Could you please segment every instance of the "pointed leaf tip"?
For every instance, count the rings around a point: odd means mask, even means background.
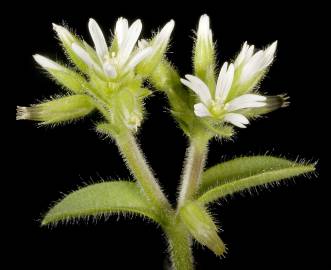
[[[268,184],[280,181],[304,174],[310,173],[315,170],[315,164],[301,163],[295,162],[280,158],[269,156],[254,156],[250,157],[243,157],[221,163],[206,170],[203,174],[198,197],[198,201],[205,204],[214,201],[231,194],[258,186],[262,186]]]

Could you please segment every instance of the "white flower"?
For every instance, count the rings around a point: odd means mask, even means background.
[[[254,78],[263,71],[272,63],[276,49],[277,45],[277,40],[264,50],[260,50],[254,54],[254,46],[248,45],[246,41],[243,46],[241,51],[237,57],[234,64],[236,68],[240,71],[239,83],[244,84]]]
[[[143,60],[144,63],[153,68],[157,64],[159,63],[165,52],[169,43],[170,37],[172,32],[174,28],[175,23],[174,20],[170,20],[158,33],[150,42],[144,39],[139,40],[138,43],[138,50],[142,50],[150,46],[150,47],[154,48],[151,54]]]
[[[142,29],[142,24],[140,20],[137,20],[129,27],[127,19],[119,18],[116,24],[115,31],[115,36],[117,44],[117,50],[111,53],[110,52],[103,34],[99,26],[95,20],[90,19],[88,25],[91,36],[93,41],[97,56],[99,61],[95,61],[87,51],[78,44],[74,43],[71,45],[72,49],[87,65],[98,73],[102,73],[109,78],[115,78],[120,74],[124,74],[129,71],[134,69],[136,65],[153,52],[153,48],[148,47],[138,50],[134,50],[138,39]]]
[[[202,80],[195,76],[191,75],[185,75],[186,79],[181,79],[182,83],[194,91],[198,96],[201,102],[194,105],[194,112],[199,117],[212,117],[226,121],[238,127],[245,128],[245,125],[249,123],[248,119],[243,115],[237,112],[238,110],[250,108],[262,107],[266,105],[266,97],[254,94],[245,94],[231,100],[227,100],[228,95],[232,85],[234,74],[234,65],[225,62],[221,68],[215,89],[209,89],[207,85]]]

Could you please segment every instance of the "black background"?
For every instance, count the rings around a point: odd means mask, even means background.
[[[222,3],[209,5],[203,1],[179,7],[179,3],[102,3],[96,2],[75,4],[48,2],[41,4],[19,5],[9,11],[14,15],[5,42],[11,52],[8,67],[17,77],[6,77],[10,82],[14,103],[11,109],[14,118],[15,105],[28,105],[60,92],[58,87],[43,74],[30,56],[36,52],[55,59],[65,60],[63,54],[55,39],[51,24],[64,22],[91,43],[87,30],[88,17],[96,18],[106,34],[120,16],[126,17],[131,21],[141,17],[144,26],[142,37],[150,37],[150,32],[173,18],[176,22],[169,58],[179,69],[182,75],[191,72],[191,54],[193,31],[197,25],[199,16],[205,13],[210,15],[214,37],[218,43],[219,62],[232,60],[245,40],[260,48],[278,39],[277,58],[261,88],[271,94],[288,93],[291,98],[291,106],[273,113],[266,118],[254,122],[245,130],[241,130],[233,142],[220,143],[213,141],[210,145],[210,153],[207,166],[241,155],[269,153],[291,159],[301,158],[318,162],[318,176],[307,179],[301,177],[275,188],[250,195],[246,192],[212,207],[224,231],[220,234],[228,246],[229,252],[225,259],[219,259],[209,251],[195,244],[196,269],[236,269],[240,267],[264,269],[290,266],[296,269],[309,265],[313,269],[324,269],[330,241],[326,226],[328,197],[324,193],[328,179],[324,176],[323,138],[327,133],[327,108],[323,103],[323,96],[330,84],[324,84],[322,65],[328,55],[322,50],[327,32],[324,28],[326,23],[323,13],[323,7],[316,2],[314,6],[301,4],[293,5],[278,2],[258,5],[234,3],[228,6]],[[138,218],[126,220],[122,217],[112,217],[106,221],[83,223],[53,228],[40,228],[39,221],[50,205],[61,197],[61,193],[67,193],[86,183],[96,182],[100,179],[126,179],[130,176],[113,143],[97,136],[93,130],[93,124],[100,117],[96,114],[91,117],[73,124],[54,128],[37,128],[32,122],[16,121],[13,135],[14,143],[10,156],[15,155],[15,167],[8,167],[15,180],[10,182],[7,205],[11,205],[9,218],[4,223],[9,225],[7,249],[13,264],[21,263],[39,269],[51,266],[62,268],[70,266],[75,270],[88,265],[92,269],[161,269],[166,257],[166,243],[159,228]],[[175,195],[187,142],[165,109],[166,99],[160,94],[156,94],[146,105],[149,114],[138,137],[149,161],[171,201],[175,202]]]

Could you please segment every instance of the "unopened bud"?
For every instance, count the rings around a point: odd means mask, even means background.
[[[208,247],[211,250],[217,255],[219,256],[223,255],[226,251],[225,245],[218,235],[217,231],[218,231],[217,227],[209,214],[204,207],[195,202],[189,202],[183,206],[180,210],[180,215],[181,219],[187,228],[196,240],[203,245]]]
[[[43,67],[44,69],[48,71],[57,82],[73,92],[78,94],[84,92],[84,88],[86,84],[85,80],[82,76],[75,72],[43,56],[37,54],[33,56],[33,57],[37,63]]]
[[[46,102],[34,105],[30,107],[24,107],[18,106],[16,120],[32,120],[41,122],[41,124],[53,124],[68,121],[74,120],[85,116],[91,112],[95,108],[92,101],[90,97],[83,95],[74,95],[56,99]]]
[[[212,33],[210,26],[210,21],[208,15],[203,15],[200,19],[198,28],[196,41],[194,51],[194,63],[195,75],[207,82],[214,79],[215,59],[215,47],[213,42]]]

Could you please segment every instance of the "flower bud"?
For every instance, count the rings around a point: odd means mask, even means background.
[[[75,72],[67,68],[62,66],[55,62],[47,58],[37,54],[33,56],[36,62],[40,65],[51,74],[54,79],[61,85],[65,86],[68,89],[77,94],[82,93],[84,93],[84,87],[86,84],[86,82],[84,78]]]
[[[226,252],[226,248],[224,243],[219,237],[217,233],[218,229],[210,216],[204,207],[195,202],[189,202],[183,206],[180,210],[180,215],[181,219],[187,228],[196,240],[203,245],[208,247],[211,250],[217,255],[220,256]]]
[[[171,34],[173,30],[175,24],[173,20],[172,20],[167,23],[153,39],[149,43],[145,40],[139,40],[138,45],[139,49],[142,50],[150,46],[153,50],[151,54],[142,61],[141,61],[137,67],[137,73],[143,76],[147,76],[154,71],[155,67],[161,62],[168,47],[169,42]]]
[[[49,124],[54,124],[77,119],[85,116],[89,114],[95,108],[92,101],[90,97],[83,95],[75,95],[71,96],[67,96],[31,106],[32,107],[17,107],[17,120],[29,120],[40,121],[42,125]]]
[[[246,41],[243,46],[241,51],[237,57],[234,64],[236,72],[235,75],[235,86],[230,94],[232,98],[249,92],[253,90],[258,84],[264,76],[268,70],[274,59],[277,46],[277,40],[269,46],[265,50],[260,50],[254,53],[254,46],[248,45]]]
[[[289,104],[289,100],[288,102],[289,97],[285,95],[277,95],[275,96],[265,96],[266,98],[266,102],[265,100],[266,105],[262,107],[256,108],[251,108],[251,109],[247,111],[246,115],[249,117],[252,117],[269,113],[278,109],[281,108],[287,107]]]
[[[53,23],[53,28],[61,42],[65,45],[67,46],[71,46],[72,43],[75,42],[76,39],[74,35],[70,33],[67,29],[59,25]]]
[[[82,72],[87,73],[89,69],[87,65],[82,60],[73,50],[72,48],[72,44],[76,43],[83,47],[85,47],[83,43],[75,35],[71,33],[64,27],[53,23],[53,28],[57,35],[68,58],[79,68]]]
[[[194,65],[195,75],[205,81],[206,81],[209,87],[211,87],[214,85],[209,85],[210,83],[214,83],[215,79],[215,48],[212,37],[212,32],[210,28],[210,21],[208,15],[203,15],[200,19],[198,28],[196,41],[194,51]]]
[[[133,131],[137,131],[141,124],[143,119],[143,108],[142,99],[144,98],[139,95],[141,93],[140,89],[133,89],[125,88],[120,90],[117,94],[112,97],[112,106],[111,104],[112,112],[112,116],[114,121],[113,123],[115,126],[123,124],[129,129]]]

